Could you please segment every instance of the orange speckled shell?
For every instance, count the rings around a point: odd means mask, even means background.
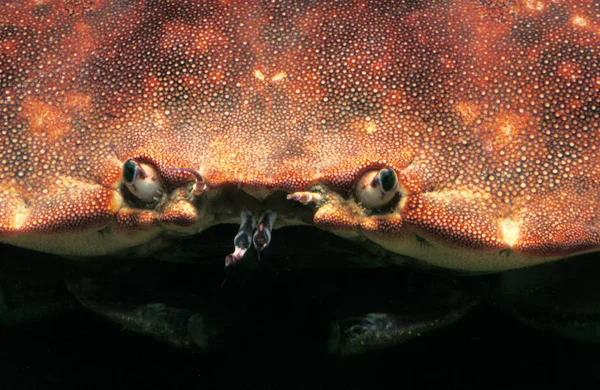
[[[404,191],[402,201],[389,218],[377,216],[353,222],[357,229],[391,239],[408,231],[465,251],[507,249],[540,257],[594,250],[600,245],[600,127],[600,4],[599,0],[308,1],[58,0],[10,0],[0,3],[0,237],[99,228],[117,220],[120,168],[128,157],[145,157],[159,167],[181,167],[199,170],[210,190],[229,184],[242,187],[305,191],[317,182],[347,198],[360,175],[370,168],[390,167],[396,170]],[[326,213],[331,204],[317,214],[320,226],[335,227],[336,219],[352,225],[342,213]]]

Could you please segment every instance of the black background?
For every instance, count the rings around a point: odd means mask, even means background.
[[[228,296],[248,299],[249,290],[255,289],[259,317],[248,324],[247,335],[257,334],[257,339],[241,337],[223,353],[206,354],[196,351],[178,350],[143,336],[127,331],[99,316],[83,310],[59,314],[17,326],[0,328],[0,389],[79,388],[113,389],[118,388],[252,388],[265,389],[320,388],[460,388],[510,389],[527,388],[594,388],[600,384],[600,345],[570,340],[551,333],[528,328],[497,308],[484,306],[474,309],[461,321],[449,327],[437,330],[400,346],[354,358],[343,359],[328,355],[325,350],[327,334],[317,326],[304,333],[302,323],[318,323],[321,319],[316,313],[328,308],[319,294],[304,296],[298,294],[312,285],[318,287],[325,280],[348,281],[348,271],[343,269],[290,271],[285,269],[276,271],[254,270],[253,281],[245,284],[243,275],[232,278],[226,282]],[[221,266],[203,270],[202,282],[210,281],[218,288],[223,279],[223,270]],[[292,327],[267,331],[257,329],[281,316],[291,317]],[[15,253],[15,248],[0,246],[2,260]],[[355,271],[354,280],[366,277],[362,274],[374,271]],[[39,256],[30,251],[26,255]],[[271,331],[273,338],[265,337]]]

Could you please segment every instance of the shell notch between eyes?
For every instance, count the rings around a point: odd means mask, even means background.
[[[155,201],[157,197],[160,197],[164,189],[160,176],[156,168],[146,163],[139,163],[129,158],[123,165],[123,170],[122,174],[124,183],[127,188],[134,196],[142,201],[150,203]]]
[[[386,168],[378,171],[370,171],[365,173],[359,180],[355,189],[355,196],[365,208],[376,209],[388,205],[396,196],[399,192],[399,185],[397,176],[394,170]]]

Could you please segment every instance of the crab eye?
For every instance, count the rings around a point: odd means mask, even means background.
[[[156,198],[160,196],[163,190],[163,186],[156,168],[148,164],[143,163],[139,163],[129,158],[123,165],[123,179],[126,186],[135,197],[145,202],[153,202]]]
[[[138,164],[134,161],[130,159],[124,163],[123,168],[123,176],[124,180],[128,183],[132,183],[135,177],[138,170]]]
[[[393,200],[399,190],[397,175],[394,170],[386,168],[378,171],[370,171],[364,174],[359,181],[355,190],[355,197],[361,202],[364,207],[371,208],[377,208],[385,206]]]
[[[393,190],[397,185],[397,177],[394,171],[390,169],[384,169],[379,172],[378,176],[382,191],[386,193]]]

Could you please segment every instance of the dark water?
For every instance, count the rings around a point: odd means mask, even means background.
[[[2,327],[0,337],[0,389],[81,388],[113,389],[118,388],[255,388],[260,389],[327,388],[342,386],[346,388],[464,388],[508,389],[529,388],[593,388],[600,384],[600,345],[568,339],[546,331],[534,330],[520,323],[499,308],[485,305],[472,310],[464,319],[446,328],[436,330],[399,346],[353,358],[341,358],[328,355],[325,348],[329,335],[325,323],[333,304],[361,305],[360,296],[381,295],[387,300],[400,299],[419,300],[414,295],[407,298],[386,297],[386,292],[373,290],[390,279],[384,271],[331,269],[295,270],[253,270],[230,277],[224,287],[220,286],[224,275],[221,267],[195,269],[187,264],[186,277],[179,278],[182,284],[195,280],[209,291],[217,291],[218,297],[203,297],[232,305],[233,310],[249,311],[236,326],[238,334],[233,335],[222,351],[208,354],[195,350],[179,350],[121,328],[102,317],[81,309],[67,310],[63,313],[43,315],[18,325]],[[30,252],[19,252],[7,247],[0,247],[5,264],[0,270],[5,277],[10,268],[6,262],[9,256],[35,256]],[[362,286],[350,294],[350,284]],[[201,300],[201,295],[194,295],[192,299]],[[156,291],[163,286],[157,281]]]
[[[536,387],[559,388],[592,388],[600,382],[598,346],[564,340],[555,336],[532,331],[492,312],[482,311],[470,316],[460,324],[428,335],[388,351],[350,360],[341,360],[303,352],[288,351],[275,355],[256,350],[225,356],[207,356],[170,349],[139,336],[122,332],[107,322],[88,314],[65,315],[4,331],[2,335],[2,389],[45,388],[191,388],[326,388],[341,385],[351,388],[387,388],[391,383],[396,388],[503,388],[507,389]]]

